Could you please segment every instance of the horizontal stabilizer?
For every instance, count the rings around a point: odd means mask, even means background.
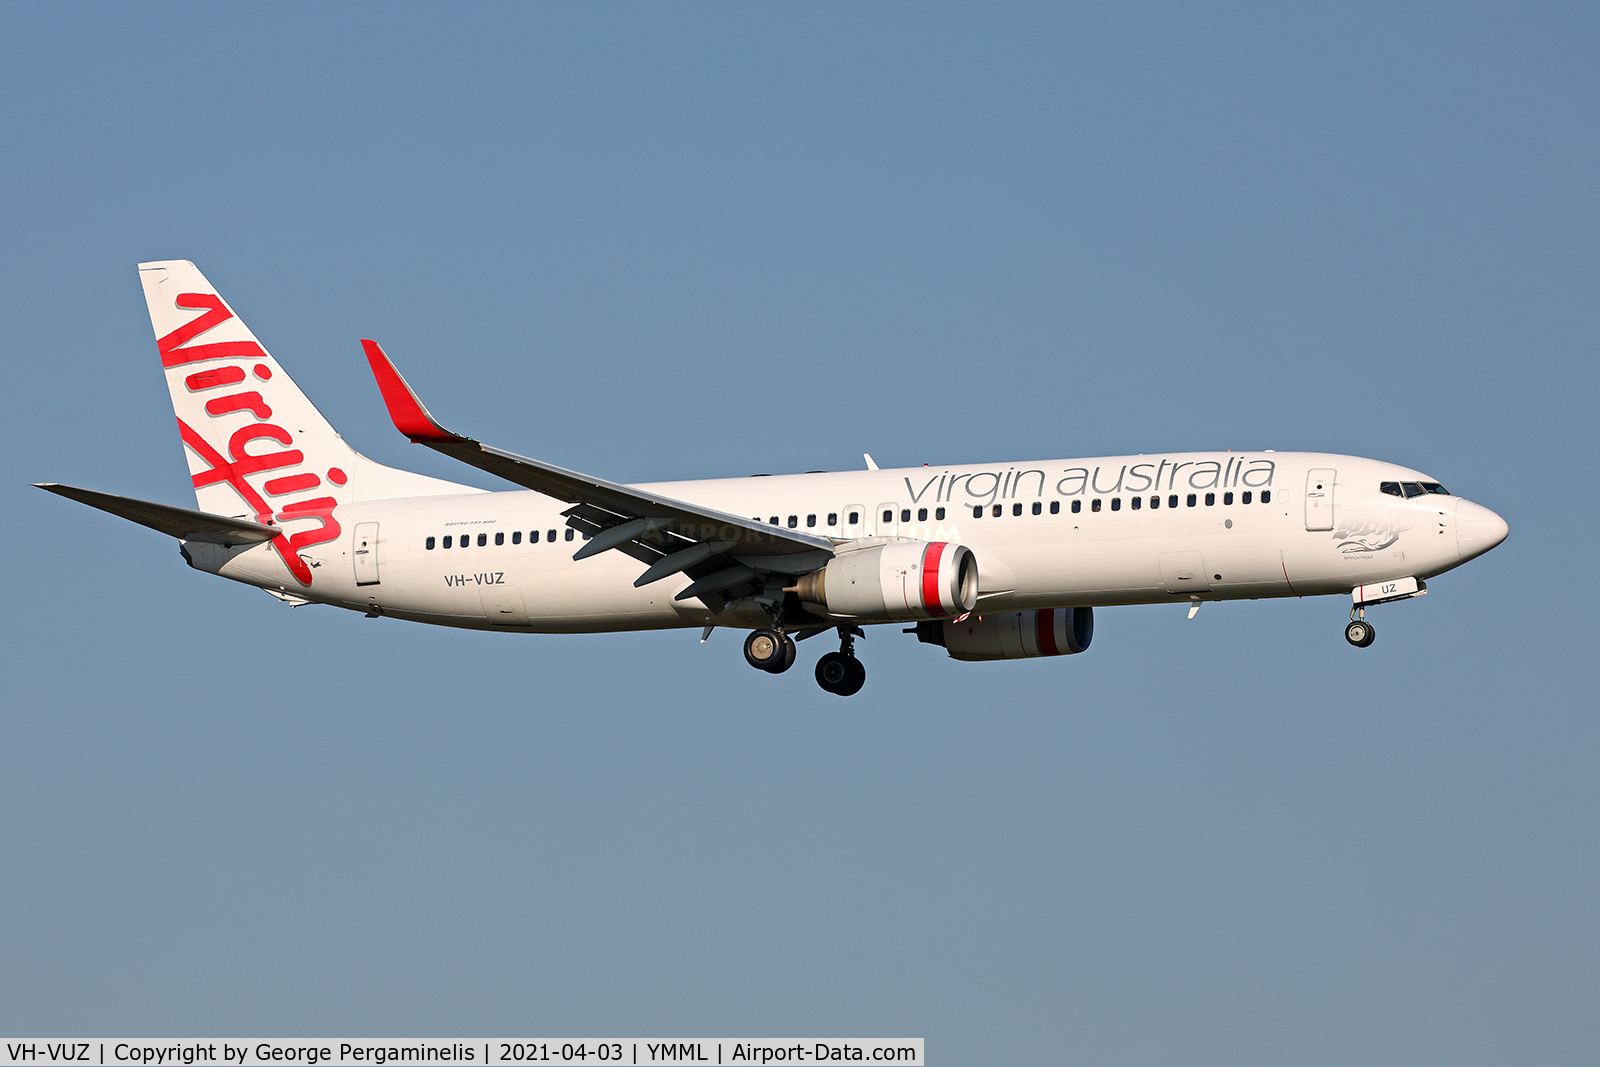
[[[54,483],[33,483],[39,488],[88,505],[182,540],[227,545],[253,544],[271,540],[283,532],[277,528],[246,520],[227,517],[191,509],[151,502]]]

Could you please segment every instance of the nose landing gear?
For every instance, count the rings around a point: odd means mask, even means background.
[[[827,653],[819,659],[815,672],[817,683],[824,691],[841,696],[850,696],[860,691],[866,680],[865,666],[854,656],[854,637],[861,634],[860,628],[841,626],[839,630],[841,641],[841,651]]]
[[[1375,628],[1362,617],[1358,618],[1353,617],[1345,629],[1345,638],[1352,645],[1359,648],[1365,648],[1371,645],[1375,639]]]

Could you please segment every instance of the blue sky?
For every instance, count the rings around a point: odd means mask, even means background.
[[[1122,6],[172,6],[10,6],[0,50],[6,371],[0,527],[15,565],[5,587],[0,797],[0,1032],[271,1035],[667,1034],[924,1036],[936,1062],[1570,1064],[1600,1055],[1595,615],[1586,576],[1596,528],[1598,21],[1586,5]],[[133,264],[193,258],[353,445],[379,460],[494,487],[393,433],[356,341],[378,337],[445,424],[510,449],[625,481],[889,465],[1214,448],[1323,449],[1408,463],[1507,517],[1511,540],[1411,602],[1375,610],[1375,647],[1348,649],[1338,599],[1101,611],[1091,653],[1053,662],[959,665],[885,626],[862,644],[870,681],[850,702],[820,694],[807,675],[756,676],[726,632],[532,638],[438,631],[321,608],[296,610],[184,568],[172,542],[27,487],[48,479],[186,505],[192,500]]]

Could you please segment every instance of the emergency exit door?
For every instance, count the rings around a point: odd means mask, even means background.
[[[353,538],[352,553],[356,585],[371,585],[380,583],[376,548],[378,537],[378,523],[370,522],[356,524]]]
[[[1335,488],[1335,469],[1313,469],[1308,473],[1306,486],[1305,507],[1305,526],[1308,531],[1329,531],[1334,528]]]

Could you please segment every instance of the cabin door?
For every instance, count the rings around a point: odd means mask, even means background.
[[[380,584],[376,547],[378,540],[378,523],[368,522],[356,524],[353,537],[352,552],[355,579],[357,586]]]
[[[1329,531],[1334,528],[1335,486],[1336,471],[1332,469],[1313,469],[1308,473],[1306,486],[1305,509],[1305,526],[1308,531]]]

